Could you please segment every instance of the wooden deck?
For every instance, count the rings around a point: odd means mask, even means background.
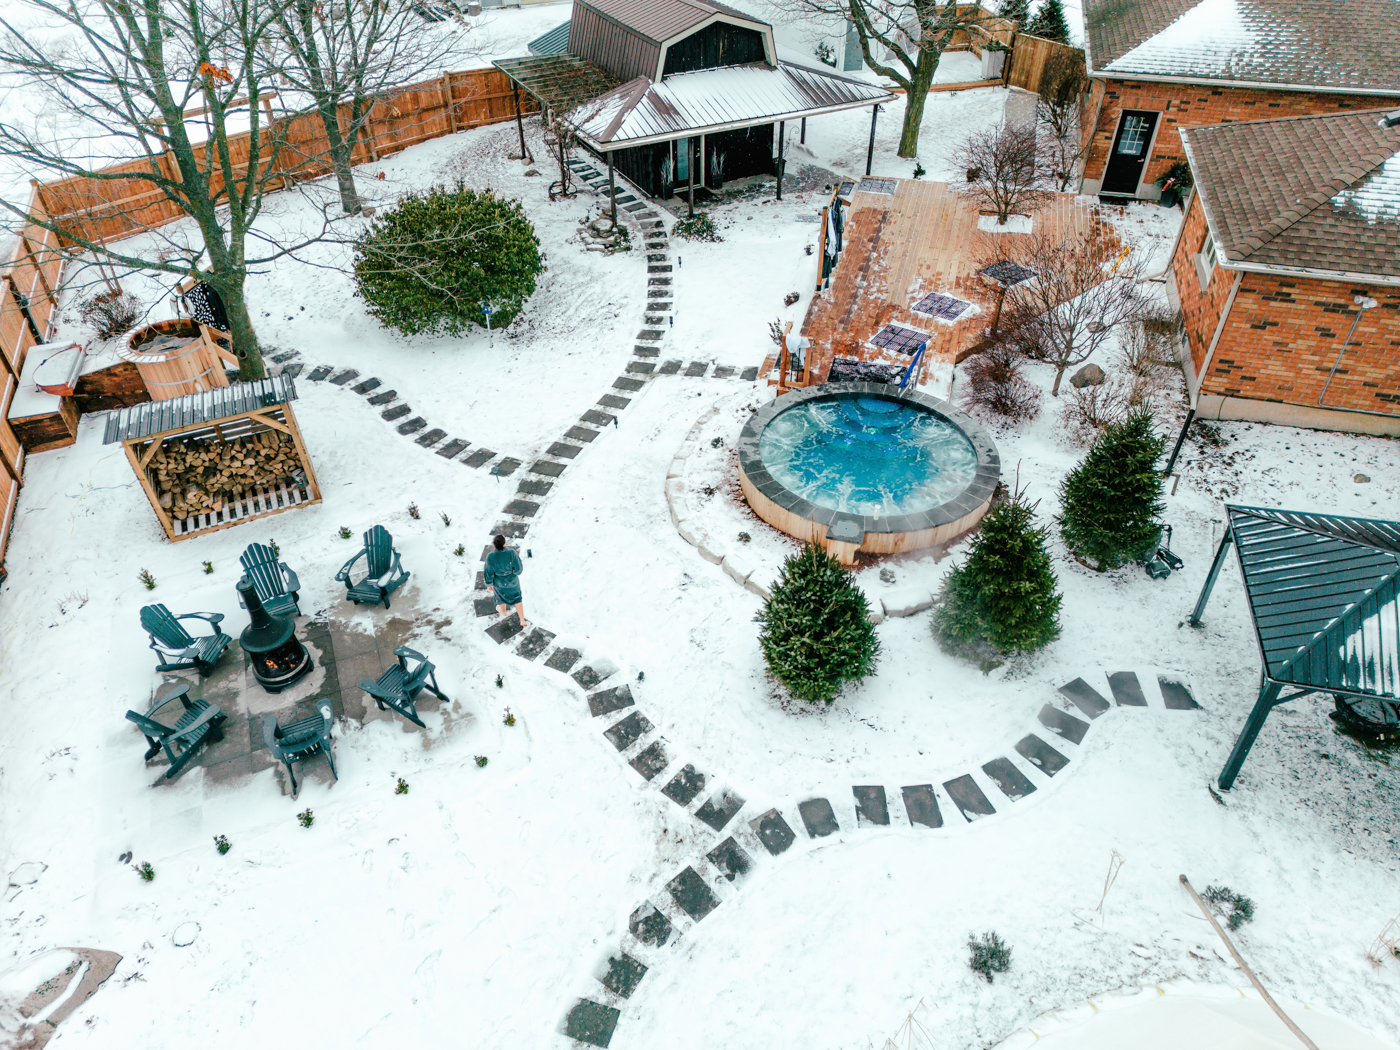
[[[948,397],[955,360],[982,338],[996,303],[996,287],[977,274],[977,270],[995,257],[997,239],[1023,235],[979,232],[977,203],[948,184],[898,179],[894,194],[855,191],[848,214],[842,249],[827,289],[813,298],[800,332],[811,340],[812,380],[825,383],[834,358],[843,357],[905,369],[911,356],[875,347],[867,342],[888,323],[898,323],[930,335],[919,385],[932,396]],[[1104,227],[1094,200],[1059,193],[1034,212],[1035,229],[1061,237]],[[912,306],[933,291],[971,302],[977,307],[952,323],[912,311]]]

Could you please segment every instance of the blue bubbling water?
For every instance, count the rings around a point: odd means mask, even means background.
[[[972,443],[958,427],[927,411],[895,402],[876,399],[837,398],[804,402],[780,413],[762,431],[758,452],[765,469],[786,488],[815,505],[867,516],[892,517],[933,509],[958,497],[970,485],[978,465]]]

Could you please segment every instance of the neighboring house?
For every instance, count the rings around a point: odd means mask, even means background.
[[[1080,192],[1154,199],[1160,194],[1154,181],[1183,156],[1178,128],[1287,116],[1357,110],[1400,104],[1400,7],[1395,0],[1084,0],[1083,11],[1086,59],[1092,87],[1084,109],[1083,133],[1089,140]]]
[[[1183,314],[1187,352],[1184,357],[1192,407],[1204,418],[1246,419],[1342,431],[1400,435],[1400,109],[1299,117],[1185,129],[1180,133],[1196,184],[1168,271],[1168,293]]]
[[[743,12],[709,0],[574,0],[571,21],[530,43],[534,58],[501,60],[495,64],[549,107],[549,91],[569,77],[600,70],[616,88],[601,92],[573,110],[569,118],[585,147],[611,163],[649,196],[670,197],[690,186],[718,188],[738,178],[776,174],[785,124],[821,114],[876,105],[894,98],[889,91],[808,62],[790,61],[779,56],[771,25]]]

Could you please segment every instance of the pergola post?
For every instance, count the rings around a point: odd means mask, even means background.
[[[872,107],[872,113],[867,160],[866,177],[870,176],[872,172],[873,158],[873,152],[875,139],[877,116],[880,108],[878,104]]]
[[[801,118],[800,131],[800,144],[805,144],[805,137],[807,117]]]
[[[1270,711],[1278,704],[1282,686],[1278,683],[1265,680],[1256,703],[1249,716],[1219,777],[1218,783],[1221,790],[1230,790]]]
[[[777,177],[776,200],[782,201],[782,185],[784,169],[784,138],[785,122],[779,121],[778,126],[778,143],[776,167],[777,171]]]
[[[1188,619],[1188,623],[1194,627],[1199,627],[1204,610],[1216,583],[1233,537],[1231,526],[1227,525],[1226,531],[1219,544],[1211,567],[1192,613]]]
[[[528,155],[523,130],[523,121],[522,112],[519,95],[519,85],[512,81],[512,85],[513,97],[521,150],[521,157],[522,161],[526,159]]]
[[[608,173],[609,193],[611,205],[611,220],[614,227],[617,221],[616,198],[613,156],[613,151],[609,150],[607,154]]]
[[[694,172],[695,162],[693,144],[694,138],[686,138],[686,149],[688,153],[687,162],[688,194],[688,217],[694,217],[694,207],[695,185]],[[703,149],[702,151],[702,162],[703,160]]]

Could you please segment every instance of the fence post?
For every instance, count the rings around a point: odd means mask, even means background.
[[[443,83],[442,92],[448,113],[449,125],[454,135],[458,130],[454,104],[452,96],[451,73],[445,72],[441,78]]]

